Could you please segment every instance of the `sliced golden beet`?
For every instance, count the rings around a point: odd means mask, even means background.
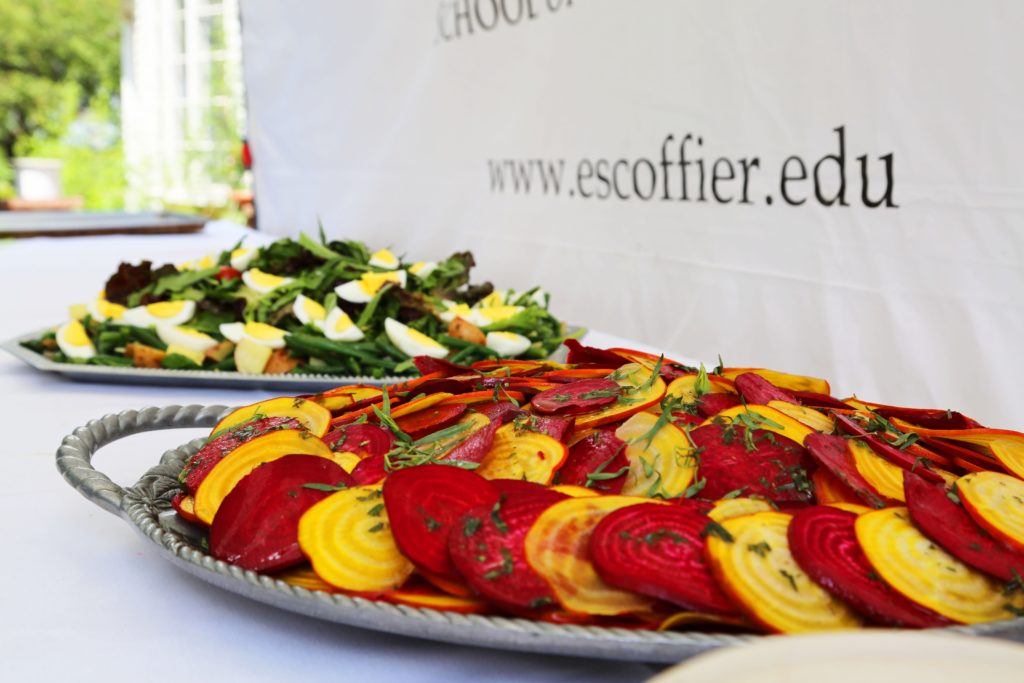
[[[698,400],[696,385],[698,380],[698,375],[692,374],[676,378],[667,387],[666,394],[677,397],[684,403],[691,404]],[[708,375],[708,390],[704,393],[727,393],[736,394],[737,392],[730,382],[725,381],[721,378],[713,375]]]
[[[622,496],[600,496],[594,497],[570,498],[555,504],[543,512],[531,528],[524,539],[526,559],[530,566],[547,581],[561,605],[572,612],[595,615],[615,615],[651,609],[654,600],[613,587],[599,577],[589,558],[588,544],[593,530],[604,516],[617,509],[641,503],[649,503],[650,499]]]
[[[903,469],[891,463],[875,453],[873,449],[865,443],[857,439],[847,440],[847,446],[857,470],[868,484],[879,494],[884,497],[901,502],[905,501],[903,489]]]
[[[226,416],[213,428],[211,434],[217,434],[240,424],[264,417],[289,417],[297,419],[309,432],[318,437],[324,436],[330,426],[331,414],[328,409],[312,400],[290,397],[282,397],[265,400],[239,408]]]
[[[391,409],[391,417],[396,419],[425,409],[442,402],[454,395],[446,392],[438,392],[409,401]]]
[[[778,400],[769,401],[766,405],[790,417],[811,429],[820,432],[831,433],[835,427],[835,422],[822,412],[809,407]]]
[[[440,405],[462,404],[471,405],[483,403],[494,403],[496,394],[494,389],[493,390],[477,391],[454,395],[444,400]],[[525,400],[525,395],[519,391],[507,391],[501,388],[497,395],[500,400],[521,402]]]
[[[399,550],[391,532],[380,485],[356,487],[337,492],[307,510],[299,522],[298,536],[301,549],[309,559],[317,575],[327,583],[341,589],[370,593],[381,593],[399,588],[413,572],[414,566]]]
[[[487,479],[509,479],[524,480],[546,485],[550,484],[555,472],[561,465],[567,456],[568,451],[565,445],[550,436],[524,428],[513,421],[498,428],[495,433],[493,443],[476,471],[479,475]]]
[[[1018,609],[1024,607],[1024,594],[1005,595],[1000,585],[989,577],[967,566],[934,543],[914,526],[906,507],[893,507],[858,515],[855,527],[857,539],[874,570],[891,586],[904,596],[956,622],[970,624],[1006,619],[1014,615],[1005,608]]]
[[[574,498],[583,497],[593,497],[601,495],[599,492],[593,489],[574,485],[558,485],[550,487],[552,490]]]
[[[812,377],[787,373],[761,368],[726,368],[720,373],[723,377],[733,380],[740,375],[749,372],[760,376],[778,387],[792,391],[812,392],[825,395],[830,395],[830,386],[826,380]]]
[[[379,387],[368,385],[348,385],[329,390],[307,398],[312,401],[325,407],[333,413],[341,412],[356,403],[383,395],[383,390]]]
[[[753,405],[739,405],[722,411],[705,421],[701,426],[723,421],[739,424],[749,429],[757,429],[769,431],[785,436],[799,444],[803,444],[804,439],[815,431],[786,414],[769,406]]]
[[[658,403],[664,396],[666,389],[664,381],[653,373],[653,369],[638,363],[631,363],[621,367],[609,376],[622,388],[623,393],[616,403],[593,412],[576,416],[575,428],[580,430],[619,421]]]
[[[667,499],[682,496],[691,484],[697,468],[698,460],[693,454],[693,449],[684,431],[670,422],[662,420],[658,416],[648,412],[640,412],[633,415],[615,430],[615,436],[626,443],[625,453],[630,468],[621,492],[624,496],[650,496],[659,495]]]
[[[381,596],[386,601],[406,605],[465,614],[482,613],[489,611],[488,603],[478,598],[452,595],[441,591],[428,584],[423,584],[411,587],[404,587],[390,591]]]
[[[922,436],[943,438],[966,444],[984,454],[992,456],[1006,470],[1020,478],[1024,478],[1024,433],[1008,430],[979,428],[963,429],[926,429],[894,417],[891,422],[904,431],[913,431]]]
[[[707,534],[707,555],[713,571],[723,588],[751,620],[774,632],[789,633],[857,628],[861,623],[859,617],[846,605],[815,583],[798,565],[790,552],[787,534],[791,516],[780,512],[763,512],[727,520]]]
[[[770,511],[774,509],[768,501],[761,499],[736,497],[738,498],[722,499],[715,502],[712,510],[707,513],[710,518],[720,523],[730,519],[747,515]]]
[[[859,515],[873,510],[874,509],[860,504],[841,502],[826,503],[827,507],[832,507]]]
[[[696,612],[678,612],[662,620],[657,627],[657,631],[668,631],[677,627],[682,630],[694,627],[719,627],[741,629],[749,628],[749,624],[744,620],[739,618]]]
[[[329,593],[339,592],[339,590],[322,580],[313,570],[311,566],[305,564],[297,567],[293,567],[281,572],[275,574],[274,577],[291,585],[301,587],[307,590],[314,591],[331,592]]]
[[[978,472],[965,475],[957,480],[956,490],[965,508],[978,524],[1012,548],[1018,551],[1024,551],[1024,481],[1012,476],[995,472]]]
[[[259,465],[290,454],[304,454],[322,457],[338,462],[343,468],[358,458],[349,453],[335,454],[322,440],[308,432],[296,430],[281,430],[268,433],[247,442],[232,451],[215,465],[199,486],[195,494],[195,515],[205,523],[210,525],[223,500],[239,481]]]

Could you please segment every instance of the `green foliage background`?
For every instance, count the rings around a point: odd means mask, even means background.
[[[44,156],[64,159],[63,179],[65,194],[85,196],[86,208],[118,208],[123,206],[125,183],[123,154],[119,142],[96,147],[78,141],[73,145],[64,139],[71,123],[86,113],[93,123],[120,125],[117,98],[120,80],[120,36],[121,0],[0,0],[0,197],[13,195],[10,159],[16,156]]]

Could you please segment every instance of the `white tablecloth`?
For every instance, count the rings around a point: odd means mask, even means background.
[[[93,418],[130,408],[186,403],[247,404],[267,396],[262,392],[124,386],[78,383],[35,371],[9,355],[0,352],[0,408],[3,430],[0,442],[4,493],[0,495],[0,537],[4,544],[0,566],[0,681],[92,681],[131,680],[179,683],[186,680],[267,682],[328,680],[427,681],[641,681],[653,672],[643,665],[540,656],[456,646],[339,626],[278,610],[217,589],[183,573],[166,562],[124,522],[89,503],[63,481],[55,469],[54,455],[62,436]],[[64,321],[69,304],[93,298],[120,261],[179,262],[230,247],[245,233],[252,244],[266,238],[229,224],[213,224],[197,235],[36,239],[0,243],[0,338],[5,339]],[[138,435],[106,447],[96,460],[96,466],[121,484],[131,484],[167,449],[200,435],[195,429]],[[613,336],[592,333],[587,342],[599,345],[624,343]]]

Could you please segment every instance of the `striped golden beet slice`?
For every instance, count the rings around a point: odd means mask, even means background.
[[[622,388],[622,395],[615,403],[595,411],[576,416],[575,429],[580,430],[619,421],[658,403],[666,393],[666,384],[660,377],[653,374],[653,369],[638,363],[625,364],[608,376]]]
[[[803,444],[804,439],[809,435],[817,432],[791,417],[769,406],[752,404],[734,406],[718,413],[704,422],[702,426],[725,420],[735,424],[741,425],[749,429],[757,429],[769,431],[785,436],[799,444]]]
[[[697,467],[698,459],[692,455],[693,449],[684,431],[675,425],[649,412],[640,412],[633,415],[615,430],[615,436],[626,444],[625,453],[630,468],[621,491],[622,495],[651,497],[657,494],[667,498],[682,497],[693,480]]]
[[[965,475],[957,480],[956,490],[965,508],[978,524],[1009,546],[1019,551],[1024,551],[1024,481],[1012,476],[995,472],[978,472]]]
[[[212,430],[210,434],[218,434],[232,427],[263,417],[289,417],[297,419],[304,428],[317,437],[324,437],[330,425],[331,414],[328,409],[312,400],[292,397],[282,397],[265,400],[236,409],[223,418]]]
[[[772,511],[728,519],[707,536],[707,554],[714,574],[723,588],[751,620],[771,631],[779,633],[795,633],[856,628],[862,624],[860,618],[844,603],[817,584],[798,566],[790,551],[787,533],[792,515]]]
[[[1014,610],[1024,609],[1024,593],[1004,595],[1003,587],[987,576],[967,566],[934,543],[914,526],[906,507],[892,507],[863,514],[857,517],[855,528],[857,539],[870,563],[883,580],[907,598],[959,623],[972,624],[1011,618]]]
[[[857,439],[847,440],[847,446],[857,470],[868,484],[881,496],[904,503],[903,476],[903,469],[891,463],[875,453],[873,449],[865,443]]]
[[[649,610],[653,604],[652,599],[614,587],[600,578],[589,558],[589,541],[594,528],[610,512],[631,505],[652,502],[646,498],[622,496],[600,496],[593,497],[569,498],[553,505],[543,512],[527,533],[524,542],[526,560],[530,566],[547,581],[560,604],[566,609],[576,613],[596,615],[616,615]]]
[[[812,377],[787,373],[761,368],[725,368],[720,375],[733,380],[738,376],[749,372],[760,376],[777,386],[792,391],[807,391],[827,395],[831,393],[829,384],[826,380]]]
[[[299,521],[298,536],[300,547],[311,563],[317,575],[328,584],[344,590],[372,593],[380,593],[392,590],[404,584],[415,568],[413,563],[400,552],[391,531],[380,485],[354,487],[335,493],[307,510]]]

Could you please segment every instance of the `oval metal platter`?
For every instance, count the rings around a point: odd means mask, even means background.
[[[91,421],[64,438],[57,454],[57,465],[64,478],[84,496],[102,508],[123,518],[147,542],[156,545],[162,556],[185,571],[216,586],[260,602],[327,621],[389,633],[460,644],[519,651],[625,661],[673,663],[713,649],[758,641],[762,636],[688,632],[660,632],[588,626],[558,625],[515,618],[458,614],[309,590],[216,560],[202,549],[202,531],[180,520],[170,505],[184,460],[199,449],[202,438],[168,451],[134,486],[123,488],[92,467],[91,458],[104,445],[133,434],[164,429],[210,427],[229,411],[228,407],[191,405],[130,410]],[[981,625],[952,627],[941,631],[992,637],[1024,642],[1024,617]]]

